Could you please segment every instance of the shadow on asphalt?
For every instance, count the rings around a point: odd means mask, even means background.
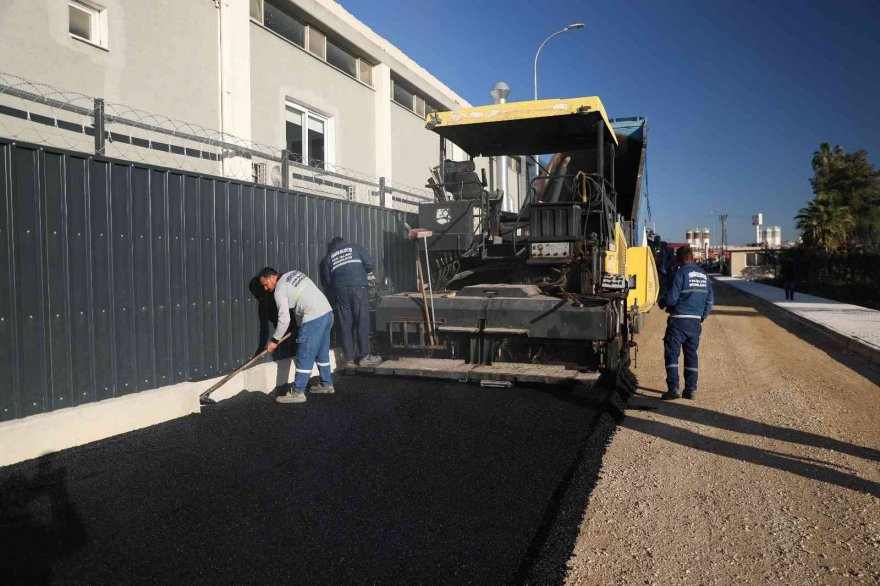
[[[339,377],[336,395],[310,395],[303,405],[279,405],[261,393],[242,393],[191,416],[56,454],[50,466],[45,458],[0,469],[3,498],[0,519],[24,519],[20,524],[4,524],[4,544],[35,534],[46,541],[22,542],[25,552],[46,551],[41,557],[18,555],[20,571],[48,572],[42,581],[63,584],[194,583],[206,584],[359,584],[560,583],[614,423],[599,414],[596,400],[526,388],[484,389],[467,385],[381,378]],[[60,515],[47,526],[30,507],[46,491],[57,490]],[[39,470],[48,465],[56,476],[48,490]]]
[[[86,530],[77,508],[72,501],[68,490],[67,471],[63,466],[57,466],[50,455],[41,459],[31,474],[23,471],[4,476],[0,488],[0,574],[5,584],[51,584],[53,580],[53,562],[61,556],[71,555],[82,549],[86,541]]]
[[[876,385],[880,385],[880,366],[872,364],[859,355],[849,353],[841,349],[837,342],[826,333],[808,326],[787,315],[779,308],[771,307],[732,287],[721,282],[713,281],[717,296],[723,296],[723,302],[717,302],[721,305],[729,306],[750,307],[785,330],[826,353],[833,359],[861,375]],[[729,310],[713,310],[712,314],[740,315]],[[745,312],[750,315],[755,315],[750,312]]]

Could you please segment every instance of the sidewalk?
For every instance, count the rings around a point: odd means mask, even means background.
[[[847,350],[859,354],[873,363],[880,363],[880,311],[805,294],[796,293],[794,301],[786,301],[784,289],[731,277],[713,276],[715,280],[759,299],[769,305],[773,306],[788,317],[817,328],[830,336]]]

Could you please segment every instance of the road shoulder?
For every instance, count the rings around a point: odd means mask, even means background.
[[[841,582],[874,583],[880,579],[880,482],[880,394],[876,366],[845,364],[795,331],[782,328],[756,310],[755,301],[741,293],[720,288],[717,309],[705,325],[700,351],[701,387],[697,401],[660,402],[658,398],[665,385],[662,356],[663,314],[653,313],[641,338],[638,374],[641,386],[610,446],[584,518],[569,567],[568,584],[611,584],[782,583],[819,584]]]

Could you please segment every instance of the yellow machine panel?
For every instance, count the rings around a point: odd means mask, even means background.
[[[605,251],[605,273],[610,274],[625,275],[628,259],[627,251],[628,247],[627,242],[622,230],[619,222],[615,222],[615,235],[613,247],[609,245],[609,249]]]
[[[649,247],[631,247],[626,250],[626,264],[627,274],[636,276],[636,286],[629,291],[627,302],[628,307],[638,306],[640,312],[647,312],[656,304],[659,292],[659,280],[656,265],[652,251]]]

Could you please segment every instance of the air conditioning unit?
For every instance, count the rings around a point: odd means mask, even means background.
[[[279,165],[273,165],[271,169],[271,185],[277,187],[281,187],[282,183],[281,169]]]

